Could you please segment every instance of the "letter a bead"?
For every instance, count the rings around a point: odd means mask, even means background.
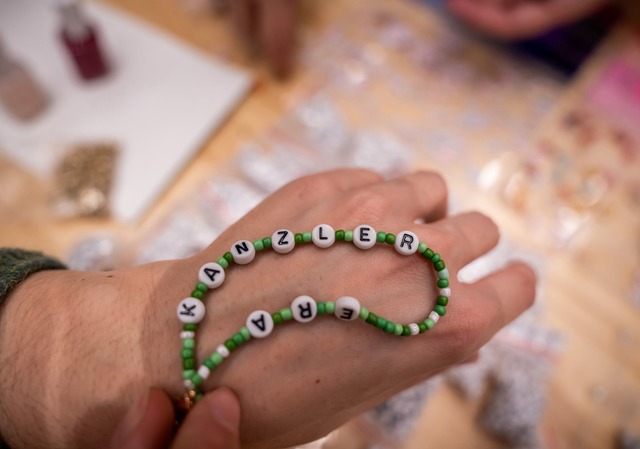
[[[225,272],[223,268],[217,263],[211,262],[205,264],[200,268],[198,277],[201,282],[205,284],[208,288],[213,289],[219,287],[223,282],[225,278]]]
[[[273,233],[271,238],[271,242],[273,250],[280,254],[284,254],[288,253],[292,251],[295,245],[294,235],[291,231],[284,229],[280,229]]]
[[[205,307],[203,302],[195,298],[190,297],[182,300],[179,304],[177,310],[177,315],[180,321],[188,324],[199,323],[203,318],[205,314]]]
[[[233,260],[238,264],[243,265],[247,264],[254,260],[256,252],[255,248],[252,242],[245,240],[241,240],[236,242],[231,246],[230,251],[233,256]]]
[[[410,255],[414,254],[417,250],[420,242],[416,234],[410,231],[403,231],[397,235],[395,241],[394,246],[396,250],[399,254],[406,255]]]
[[[249,315],[246,321],[246,326],[253,338],[264,338],[271,334],[274,327],[274,323],[271,314],[262,310],[256,310]]]
[[[298,297],[292,302],[291,307],[293,318],[297,321],[301,323],[307,323],[311,321],[316,317],[317,313],[317,304],[315,300],[309,296],[303,295]]]
[[[351,321],[357,319],[359,315],[361,306],[359,302],[356,298],[345,296],[338,299],[335,303],[335,308],[334,313],[337,318],[347,321]]]
[[[335,243],[335,232],[334,228],[326,224],[318,224],[312,231],[312,241],[317,247],[322,248],[328,248]]]
[[[376,243],[376,238],[377,234],[374,228],[368,225],[360,225],[354,229],[353,234],[353,244],[360,249],[369,249],[373,247]]]

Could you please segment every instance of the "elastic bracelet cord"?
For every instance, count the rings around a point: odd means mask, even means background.
[[[294,233],[286,229],[278,229],[272,236],[253,241],[239,240],[232,245],[229,251],[215,261],[206,263],[199,270],[197,283],[190,296],[178,303],[177,315],[183,326],[180,336],[182,343],[181,353],[183,385],[186,391],[180,406],[187,409],[202,397],[201,385],[234,351],[254,338],[260,339],[269,336],[275,328],[288,321],[307,323],[322,315],[332,315],[342,321],[353,321],[359,319],[390,335],[409,337],[421,334],[432,329],[446,313],[446,309],[451,295],[448,270],[440,255],[419,240],[416,234],[410,231],[402,231],[397,236],[391,233],[378,232],[370,225],[361,225],[352,230],[336,230],[326,223],[315,226],[312,232]],[[354,297],[344,296],[335,301],[318,301],[306,295],[297,296],[289,306],[275,312],[256,310],[249,314],[244,325],[235,333],[218,345],[212,353],[200,366],[196,367],[196,331],[205,314],[204,296],[208,290],[219,288],[225,280],[225,271],[232,264],[246,265],[253,261],[257,253],[269,249],[281,254],[286,254],[292,251],[296,246],[311,243],[320,248],[329,248],[339,241],[351,242],[360,249],[367,250],[378,244],[393,246],[399,254],[406,256],[418,254],[431,263],[436,273],[438,292],[435,305],[427,318],[417,323],[399,324],[371,312]]]

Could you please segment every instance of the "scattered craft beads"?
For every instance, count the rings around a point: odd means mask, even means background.
[[[234,243],[228,252],[214,262],[205,263],[199,270],[197,284],[190,297],[184,299],[178,304],[177,315],[183,326],[180,336],[182,341],[183,381],[186,390],[185,399],[187,408],[201,397],[200,385],[232,352],[252,338],[266,338],[283,322],[293,320],[302,323],[312,322],[318,315],[333,315],[341,321],[354,321],[358,318],[387,333],[399,336],[414,336],[432,329],[445,314],[451,293],[449,281],[450,274],[441,256],[419,240],[416,234],[410,231],[402,231],[397,236],[391,233],[378,232],[370,225],[361,225],[352,230],[336,230],[328,224],[318,224],[311,232],[294,233],[286,229],[279,229],[269,237],[253,241],[241,240]],[[244,265],[252,262],[258,252],[271,247],[276,253],[285,254],[291,252],[296,245],[312,242],[318,248],[330,248],[337,241],[352,242],[358,248],[364,250],[370,249],[377,243],[392,245],[399,254],[409,256],[417,253],[432,263],[437,277],[436,282],[439,294],[436,299],[436,305],[424,321],[405,325],[393,322],[370,312],[354,297],[344,296],[334,301],[318,301],[307,295],[299,296],[293,300],[290,306],[273,313],[262,310],[256,310],[249,314],[243,327],[217,347],[213,353],[197,368],[195,357],[195,338],[198,324],[205,316],[205,307],[202,299],[208,290],[220,287],[225,279],[225,270],[233,263]]]

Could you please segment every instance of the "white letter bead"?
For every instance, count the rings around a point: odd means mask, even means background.
[[[212,262],[204,264],[200,269],[199,274],[199,280],[205,284],[211,289],[219,287],[223,282],[225,278],[225,271],[219,264]]]
[[[224,358],[227,358],[230,354],[230,353],[227,347],[223,345],[219,345],[216,349],[216,352],[221,356]]]
[[[182,331],[180,334],[180,338],[183,339],[191,339],[195,338],[195,332],[191,331]]]
[[[444,268],[444,269],[438,272],[437,273],[438,278],[441,279],[446,279],[448,280],[450,276],[447,268]]]
[[[446,288],[439,289],[439,293],[441,296],[445,296],[445,297],[449,298],[451,294],[451,289],[448,287]]]
[[[246,321],[246,325],[252,337],[257,338],[264,338],[268,336],[272,332],[274,327],[274,323],[272,317],[270,313],[262,310],[256,310],[249,315]]]
[[[177,310],[177,315],[181,322],[189,324],[198,323],[202,320],[205,314],[205,307],[203,302],[195,298],[190,297],[182,300],[179,304]]]
[[[377,234],[374,228],[368,225],[360,225],[354,229],[353,234],[353,241],[354,245],[360,249],[370,249],[375,245],[376,241]]]
[[[357,319],[359,315],[361,307],[359,302],[356,298],[345,296],[338,299],[335,303],[335,308],[334,313],[337,318],[347,321],[351,321]]]
[[[290,231],[286,229],[280,229],[273,233],[271,238],[272,242],[272,246],[273,250],[281,254],[286,254],[293,250],[295,245],[294,234]]]
[[[320,224],[313,228],[312,233],[312,242],[320,248],[327,248],[331,246],[335,243],[335,232],[334,228],[326,224]]]
[[[301,323],[306,323],[312,321],[316,317],[317,313],[317,305],[315,300],[309,296],[303,295],[298,297],[292,302],[291,307],[293,318],[297,321]]]
[[[206,380],[209,376],[211,371],[210,370],[206,365],[201,365],[197,371],[197,373],[203,378],[201,379]]]
[[[412,323],[408,325],[411,331],[411,336],[419,334],[419,328],[418,324],[414,323]]]
[[[397,252],[403,255],[412,255],[418,250],[419,240],[416,234],[410,231],[401,231],[396,237],[395,241],[394,246]]]
[[[431,319],[434,323],[435,324],[437,323],[440,317],[435,311],[432,311],[429,315],[429,319]]]
[[[233,256],[233,261],[241,265],[249,264],[255,257],[256,251],[251,241],[245,240],[239,240],[232,245],[230,251]]]
[[[196,387],[190,379],[185,379],[187,380],[184,380],[183,384],[186,390],[192,390]]]

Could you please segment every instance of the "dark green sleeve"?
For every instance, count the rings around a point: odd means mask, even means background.
[[[66,269],[64,264],[39,252],[28,251],[12,248],[0,248],[0,304],[12,290],[30,274],[45,270]],[[11,449],[3,442],[0,436],[0,449]]]
[[[66,266],[59,261],[43,254],[39,252],[22,250],[13,248],[0,248],[0,302],[21,282],[29,275],[43,270],[66,269]]]

